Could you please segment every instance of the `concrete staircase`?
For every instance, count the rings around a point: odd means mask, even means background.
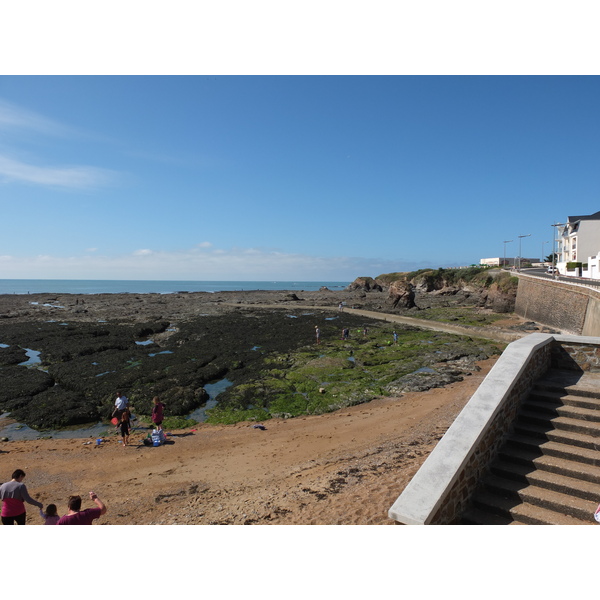
[[[592,515],[600,502],[600,373],[583,373],[572,371],[552,371],[537,382],[529,397],[523,404],[510,435],[473,498],[470,508],[462,515],[461,524],[596,524]]]

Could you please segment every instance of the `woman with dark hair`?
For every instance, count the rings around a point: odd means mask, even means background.
[[[43,508],[43,504],[31,498],[23,481],[26,475],[23,470],[17,468],[12,475],[12,480],[0,485],[0,500],[2,500],[1,521],[3,525],[25,525],[26,521],[26,512],[24,502],[34,505],[40,509]]]

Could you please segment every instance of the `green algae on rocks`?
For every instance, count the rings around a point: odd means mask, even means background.
[[[265,420],[269,418],[288,418],[304,415],[320,414],[367,402],[377,397],[395,395],[407,391],[419,391],[462,380],[464,376],[479,369],[475,362],[499,353],[498,345],[490,341],[422,330],[407,326],[371,323],[366,332],[362,327],[352,331],[348,339],[332,339],[299,349],[292,355],[270,354],[263,362],[264,367],[253,380],[230,388],[219,397],[219,406],[208,411],[208,423],[232,423],[244,420]],[[396,331],[397,343],[393,340]]]

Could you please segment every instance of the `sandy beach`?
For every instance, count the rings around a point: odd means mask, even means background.
[[[26,482],[31,494],[46,505],[54,502],[62,512],[68,496],[94,490],[109,508],[98,524],[354,524],[385,525],[394,523],[386,516],[388,509],[475,390],[495,360],[489,359],[480,363],[481,371],[456,384],[419,393],[408,393],[399,398],[385,398],[329,414],[292,419],[273,419],[265,422],[265,430],[257,429],[248,423],[226,426],[201,424],[191,429],[170,432],[169,443],[157,448],[144,446],[141,442],[148,432],[134,432],[131,445],[124,448],[115,434],[97,447],[94,440],[48,440],[4,442],[1,446],[0,464],[6,481],[14,469],[21,468],[27,473]],[[29,507],[27,524],[42,524],[35,507]]]

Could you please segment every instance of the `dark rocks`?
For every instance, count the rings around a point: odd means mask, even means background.
[[[391,283],[389,290],[389,294],[388,298],[393,308],[401,308],[410,309],[416,306],[415,301],[415,296],[414,287],[408,282],[404,280],[398,280]]]
[[[353,282],[347,286],[346,291],[351,291],[362,290],[367,292],[372,291],[383,291],[382,285],[376,280],[370,277],[359,277]]]

